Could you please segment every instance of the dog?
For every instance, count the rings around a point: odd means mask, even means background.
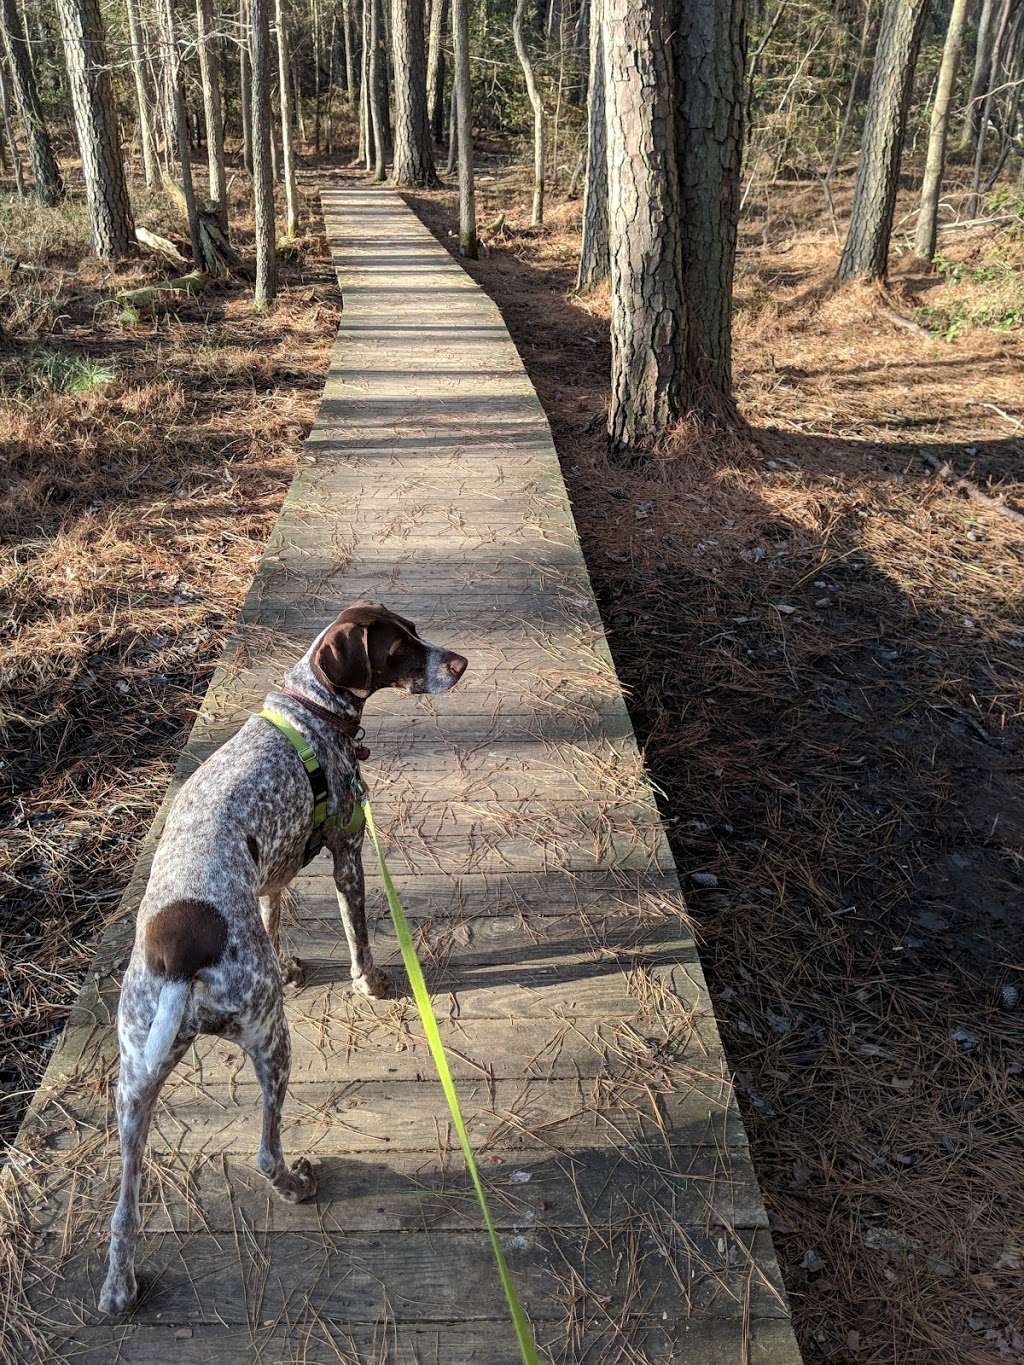
[[[108,1270],[98,1306],[111,1316],[125,1312],[136,1300],[135,1252],[139,1229],[139,1195],[142,1159],[154,1104],[167,1077],[199,1033],[216,1034],[238,1043],[251,1059],[263,1093],[262,1128],[257,1167],[282,1199],[300,1203],[316,1194],[315,1168],[303,1157],[288,1167],[282,1149],[280,1120],[290,1072],[290,1037],[284,1013],[279,928],[282,893],[322,840],[333,858],[338,904],[350,951],[353,988],[372,998],[387,994],[387,976],[372,962],[365,917],[358,759],[368,755],[357,746],[363,704],[374,692],[390,687],[412,694],[447,692],[463,677],[468,661],[459,654],[421,640],[415,625],[378,604],[358,603],[341,613],[286,676],[284,688],[268,693],[266,711],[254,716],[186,781],[170,810],[139,911],[134,947],[122,984],[117,1017],[120,1058],[117,1111],[122,1167],[118,1202],[112,1218]],[[297,746],[312,750],[312,770]],[[327,814],[322,836],[316,825]]]

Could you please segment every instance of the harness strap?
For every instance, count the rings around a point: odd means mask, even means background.
[[[353,777],[353,801],[352,812],[348,820],[343,822],[338,815],[328,816],[327,810],[329,791],[325,775],[310,744],[295,726],[282,714],[268,707],[257,713],[274,726],[293,746],[305,768],[311,787],[314,800],[312,830],[304,852],[304,866],[323,848],[326,832],[337,829],[349,836],[360,832],[366,822],[360,798],[365,792],[357,769]]]

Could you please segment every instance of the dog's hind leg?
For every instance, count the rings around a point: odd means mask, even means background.
[[[261,1141],[257,1159],[258,1168],[281,1198],[292,1203],[301,1202],[315,1195],[317,1186],[315,1171],[308,1159],[300,1158],[289,1168],[284,1159],[281,1137],[281,1122],[291,1063],[289,1029],[282,1009],[279,1005],[269,1011],[267,1022],[257,1034],[251,1034],[243,1040],[243,1045],[252,1062],[262,1089],[263,1101]]]
[[[154,1106],[165,1080],[186,1049],[186,1045],[173,1047],[152,1077],[132,1057],[141,1057],[145,1036],[130,1040],[121,1035],[121,1064],[116,1103],[122,1164],[119,1197],[111,1222],[108,1270],[99,1301],[100,1312],[113,1315],[123,1314],[137,1298],[137,1284],[134,1265],[140,1222],[139,1198],[144,1152]]]

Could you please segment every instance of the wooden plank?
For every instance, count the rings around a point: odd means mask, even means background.
[[[604,1149],[663,1141],[670,1145],[746,1145],[726,1070],[714,1060],[703,1075],[694,1070],[687,1089],[658,1091],[657,1086],[625,1082],[607,1087],[589,1087],[585,1079],[573,1083],[528,1079],[489,1082],[467,1081],[460,1084],[460,1098],[471,1139],[481,1152],[492,1146],[502,1150]],[[304,1081],[289,1087],[281,1133],[286,1153],[316,1157],[363,1152],[428,1152],[444,1144],[447,1123],[437,1081]],[[261,1092],[248,1071],[235,1084],[213,1093],[179,1086],[162,1094],[154,1112],[150,1151],[216,1154],[258,1149]],[[70,1152],[97,1136],[104,1141],[112,1123],[112,1099],[102,1111],[97,1105],[95,1077],[69,1083],[51,1099],[42,1090],[26,1121],[26,1135],[34,1142],[45,1139],[50,1152]]]
[[[522,1365],[514,1336],[506,1320],[468,1326],[461,1322],[394,1323],[387,1314],[374,1326],[332,1320],[319,1311],[292,1307],[284,1324],[255,1322],[252,1327],[166,1322],[156,1325],[130,1323],[75,1328],[54,1338],[52,1362],[67,1361],[69,1365],[265,1365],[351,1365],[369,1361],[403,1365]],[[790,1365],[795,1359],[791,1329],[784,1319],[755,1317],[745,1324],[722,1318],[678,1322],[674,1315],[660,1325],[628,1318],[612,1332],[607,1325],[582,1330],[575,1339],[572,1359],[590,1365],[620,1365],[625,1360],[673,1365]],[[562,1324],[539,1323],[538,1338],[541,1361],[565,1365],[565,1333]]]
[[[317,1200],[294,1206],[278,1199],[256,1169],[252,1154],[230,1153],[213,1162],[204,1155],[162,1152],[147,1158],[141,1195],[144,1236],[168,1232],[226,1234],[246,1225],[265,1233],[325,1231],[331,1233],[481,1228],[480,1211],[460,1153],[449,1149],[444,1155],[389,1153],[386,1160],[373,1153],[319,1161]],[[546,1152],[488,1150],[484,1171],[493,1218],[498,1228],[514,1232],[526,1226],[567,1230],[609,1225],[622,1219],[665,1218],[693,1227],[762,1228],[768,1225],[748,1153],[709,1148],[659,1147],[624,1152],[592,1149],[563,1155]],[[102,1156],[89,1184],[58,1170],[30,1212],[35,1232],[59,1232],[77,1242],[104,1234],[116,1196],[120,1165]]]
[[[140,1268],[150,1287],[132,1316],[137,1323],[170,1321],[229,1325],[280,1321],[294,1301],[335,1321],[372,1324],[385,1315],[396,1322],[456,1319],[465,1323],[504,1319],[504,1299],[485,1237],[479,1233],[403,1231],[396,1233],[285,1233],[237,1241],[203,1234],[149,1238]],[[504,1238],[504,1249],[524,1307],[534,1321],[563,1321],[566,1292],[574,1293],[612,1320],[627,1312],[652,1325],[665,1314],[680,1315],[683,1285],[690,1314],[740,1320],[746,1312],[762,1317],[785,1317],[778,1270],[769,1239],[762,1230],[658,1229],[628,1226],[618,1238],[609,1229],[604,1239],[528,1228]],[[57,1322],[96,1321],[95,1295],[102,1278],[102,1251],[91,1247],[64,1260],[55,1294],[44,1296],[48,1311]],[[622,1257],[633,1256],[629,1277],[622,1275]],[[45,1274],[48,1247],[43,1243],[38,1257]]]

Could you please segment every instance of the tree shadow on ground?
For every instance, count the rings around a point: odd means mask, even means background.
[[[635,470],[610,465],[603,443],[609,357],[606,322],[569,296],[573,279],[562,261],[541,268],[504,249],[466,268],[500,305],[549,417],[620,678],[655,782],[684,884],[699,870],[718,884],[689,894],[709,980],[808,1359],[972,1360],[1012,1322],[1012,1226],[1019,1221],[1020,1162],[1010,1148],[1023,1116],[1018,1094],[1024,924],[1019,913],[1024,826],[1018,703],[1024,648],[1019,527],[995,510],[964,500],[929,473],[923,454],[983,484],[1018,477],[1020,439],[941,442],[941,423],[929,422],[928,440],[867,443],[775,429],[722,440],[684,431],[675,447]],[[447,246],[448,210],[436,196],[409,200]],[[917,421],[912,391],[892,424],[903,429]]]

